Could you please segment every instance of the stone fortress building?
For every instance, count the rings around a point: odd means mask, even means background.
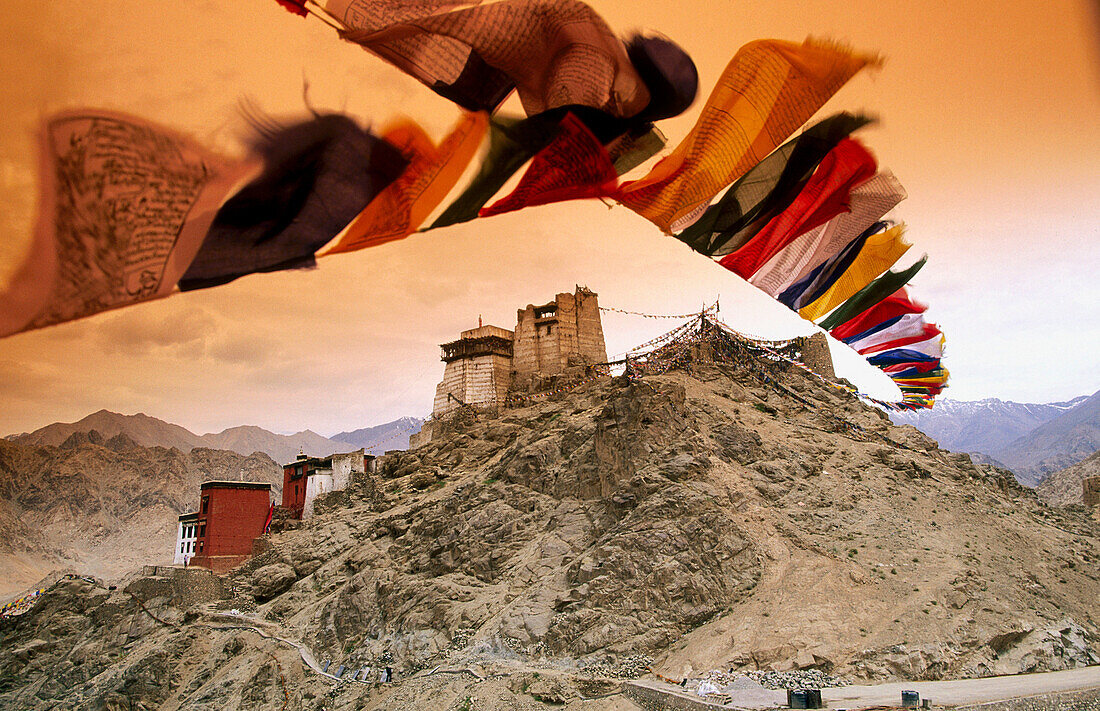
[[[514,331],[487,324],[461,332],[459,340],[442,344],[442,359],[446,364],[442,381],[437,385],[432,417],[439,418],[463,406],[494,407],[503,405],[509,392],[536,390],[556,376],[583,373],[587,367],[606,362],[607,356],[597,295],[586,287],[576,286],[574,293],[560,293],[549,303],[517,310],[517,323]]]

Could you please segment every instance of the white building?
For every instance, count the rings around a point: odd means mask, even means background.
[[[178,517],[178,528],[173,561],[174,565],[185,565],[190,558],[194,555],[199,526],[198,522],[199,512],[184,513]]]
[[[365,454],[364,448],[349,453],[336,453],[322,458],[299,456],[295,462],[284,465],[283,507],[299,513],[294,515],[303,519],[312,517],[314,513],[314,503],[317,497],[328,492],[343,490],[348,487],[353,473],[363,474],[375,457]]]

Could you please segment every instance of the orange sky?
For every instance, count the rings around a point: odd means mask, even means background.
[[[884,70],[854,78],[822,112],[863,109],[881,116],[881,125],[861,134],[873,151],[910,192],[894,215],[908,224],[914,253],[929,252],[930,263],[914,282],[914,292],[947,334],[952,397],[1048,401],[1096,391],[1100,383],[1093,367],[1100,344],[1100,302],[1095,275],[1100,269],[1100,80],[1096,17],[1089,2],[925,3],[875,1],[591,2],[617,31],[657,30],[680,42],[698,64],[703,95],[740,44],[765,36],[797,40],[814,33],[886,55]],[[321,260],[319,270],[265,275],[0,341],[0,433],[27,431],[54,421],[72,421],[100,408],[154,415],[202,433],[248,422],[281,432],[310,428],[325,434],[428,411],[442,368],[436,347],[478,319],[512,328],[517,308],[587,283],[607,306],[657,313],[689,312],[721,294],[725,321],[750,333],[781,337],[811,331],[809,325],[629,211],[587,202],[543,207],[419,235],[399,243]],[[345,111],[377,126],[403,112],[439,136],[458,115],[453,106],[358,48],[341,42],[320,22],[293,17],[268,0],[161,2],[113,1],[110,5],[62,0],[36,6],[0,0],[6,34],[0,83],[0,280],[19,262],[32,223],[34,202],[33,137],[39,117],[59,109],[92,105],[135,113],[183,130],[226,152],[237,152],[243,124],[236,107],[247,96],[275,115],[302,112],[303,80],[314,108]],[[605,318],[609,351],[619,352],[675,324],[613,315]],[[845,373],[888,397],[892,386],[852,356]],[[661,125],[674,144],[694,122],[699,102],[683,116]]]

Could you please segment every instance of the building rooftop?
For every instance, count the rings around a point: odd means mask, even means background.
[[[212,488],[249,489],[258,489],[271,490],[271,484],[266,482],[234,481],[227,481],[213,480],[204,482],[200,486],[201,490]]]
[[[183,521],[192,519],[196,519],[199,515],[199,511],[193,511],[195,512],[190,512],[179,515],[178,520]]]

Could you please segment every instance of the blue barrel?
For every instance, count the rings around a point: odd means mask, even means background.
[[[920,701],[919,694],[917,691],[909,690],[903,690],[901,693],[901,704],[903,708],[918,708]]]

